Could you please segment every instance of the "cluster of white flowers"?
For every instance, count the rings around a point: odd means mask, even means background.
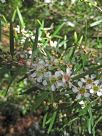
[[[94,95],[97,94],[97,96],[102,96],[102,82],[101,81],[96,79],[96,75],[92,74],[93,75],[88,76],[90,75],[85,76],[85,78],[82,78],[78,81],[74,81],[77,83],[74,83],[78,85],[74,86],[73,84],[72,91],[77,94],[76,98],[79,99],[84,96],[85,97],[89,97]]]
[[[29,30],[27,30],[24,28],[21,29],[21,28],[18,24],[17,27],[14,28],[14,29],[17,33],[23,35],[19,37],[21,37],[20,42],[22,44],[24,44],[27,39],[29,41],[32,40],[34,41],[35,37],[33,32]]]
[[[48,60],[49,59],[41,60],[42,59],[35,60],[37,61],[33,64],[32,65],[35,70],[35,72],[34,73],[30,75],[29,79],[35,82],[41,83],[44,86],[48,88],[46,89],[51,89],[53,91],[58,90],[60,88],[64,88],[68,86],[69,84],[70,86],[70,81],[72,72],[71,68],[66,66],[66,70],[64,71],[55,66],[54,65],[58,64],[58,60],[57,60],[53,58],[54,59]]]
[[[57,60],[53,58],[52,60],[44,59],[46,60],[41,59],[37,59],[33,65],[32,63],[32,66],[35,70],[35,72],[29,76],[29,79],[34,82],[36,82],[42,84],[45,88],[53,91],[57,90],[62,89],[70,88],[71,91],[76,94],[76,99],[80,99],[82,98],[94,96],[96,94],[98,96],[102,96],[102,82],[99,80],[97,80],[95,75],[93,74],[89,76],[90,75],[85,76],[85,77],[78,80],[72,82],[73,73],[72,72],[72,68],[66,65],[66,66],[65,70],[60,69],[58,66],[58,60]]]

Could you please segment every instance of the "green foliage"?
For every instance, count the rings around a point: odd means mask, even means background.
[[[101,5],[101,1],[84,0],[68,1],[63,1],[62,3],[58,1],[54,1],[49,3],[45,3],[41,1],[30,1],[30,2],[19,0],[11,0],[4,3],[0,3],[0,54],[0,97],[1,101],[10,101],[15,102],[22,107],[22,111],[25,115],[30,112],[36,112],[39,108],[43,109],[44,115],[41,123],[43,128],[45,129],[49,136],[53,135],[57,132],[62,135],[64,135],[64,131],[68,131],[72,135],[78,136],[81,135],[86,135],[101,136],[100,128],[102,119],[102,108],[101,104],[102,100],[102,33],[100,30],[102,29],[102,21],[101,16],[102,12]],[[89,90],[88,91],[89,97],[85,97],[85,91]],[[47,71],[51,74],[46,77]],[[9,44],[4,45],[8,40]],[[94,73],[95,77],[96,78],[92,78]],[[78,98],[79,94],[82,97]],[[93,83],[89,83],[90,80]],[[94,93],[91,91],[96,91]]]

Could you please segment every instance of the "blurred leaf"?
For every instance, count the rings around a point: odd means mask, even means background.
[[[6,18],[3,14],[2,17],[5,23],[8,23]]]
[[[81,45],[83,38],[83,36],[81,36],[78,42],[78,45]]]
[[[42,127],[45,128],[47,118],[48,114],[47,112],[43,118],[43,122]]]
[[[102,24],[102,19],[99,20],[90,24],[90,27],[93,27],[99,25],[101,22]]]
[[[76,44],[78,41],[78,37],[76,32],[74,32],[74,40]]]
[[[95,128],[100,121],[102,121],[102,116],[100,117],[99,118],[96,122],[95,121],[92,131],[93,129],[93,136],[95,136]]]
[[[88,122],[88,131],[90,135],[92,133],[92,129],[94,122],[93,121],[93,117],[92,113],[91,102],[90,105],[88,109],[89,116],[88,120],[87,124]]]
[[[60,131],[64,129],[65,127],[69,126],[75,121],[79,119],[79,117],[75,117],[77,118],[74,118],[71,120],[60,129]]]
[[[89,134],[91,134],[91,128],[92,130],[91,124],[91,120],[90,117],[87,121],[87,125]]]
[[[48,96],[50,92],[46,91],[42,91],[40,95],[36,98],[35,103],[33,107],[34,112],[43,102],[47,97],[48,99]]]

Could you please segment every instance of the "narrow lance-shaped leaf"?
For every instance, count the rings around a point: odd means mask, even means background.
[[[43,119],[43,122],[42,127],[45,128],[47,118],[48,114],[49,113],[46,113]]]
[[[13,24],[11,20],[10,25],[10,53],[13,58],[14,52],[14,35]]]
[[[17,13],[22,27],[24,28],[25,26],[23,19],[23,18],[20,11],[18,7],[17,8]]]
[[[60,31],[64,25],[66,23],[61,23],[63,24],[59,25],[52,35],[52,38],[57,36]]]
[[[93,132],[93,136],[95,136],[95,128],[100,121],[102,121],[102,116],[100,117],[99,118],[96,122],[95,122],[92,130]]]
[[[48,130],[48,135],[50,133],[54,124],[56,118],[57,112],[55,111],[52,116],[51,119],[51,120]]]
[[[98,25],[102,23],[102,19],[99,20],[90,24],[90,27],[93,27]]]
[[[89,114],[88,125],[88,130],[90,135],[92,132],[92,127],[94,123],[93,122],[93,118],[91,105],[88,110]]]
[[[8,23],[6,18],[3,14],[2,17],[3,21],[7,24]]]
[[[18,9],[15,9],[12,16],[12,22],[14,22],[16,16],[17,10]]]

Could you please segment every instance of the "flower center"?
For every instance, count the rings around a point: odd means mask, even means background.
[[[93,89],[96,93],[99,89],[99,87],[97,86],[93,86]]]
[[[86,91],[86,89],[84,88],[82,88],[79,90],[80,94],[84,94]]]
[[[87,83],[90,84],[94,81],[91,79],[87,79]]]
[[[57,80],[57,78],[53,77],[52,77],[50,81],[51,81],[52,84],[56,82]]]

